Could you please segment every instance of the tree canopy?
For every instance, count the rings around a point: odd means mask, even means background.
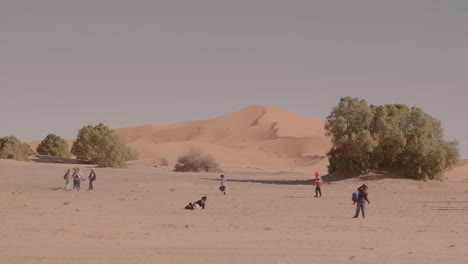
[[[403,170],[408,177],[418,179],[441,179],[444,171],[457,163],[459,157],[458,142],[444,140],[441,121],[432,117],[419,108],[399,104],[381,105],[383,106],[368,105],[366,101],[359,98],[343,97],[328,117],[325,128],[332,141],[333,146],[327,154],[329,158],[329,172],[340,172],[356,174],[366,174],[375,169],[391,168]]]
[[[94,127],[90,125],[84,127],[79,131],[77,139],[73,144],[72,148],[72,152],[78,159],[87,160],[100,166],[105,167],[126,167],[126,161],[133,160],[137,158],[136,152],[125,144],[123,140],[117,135],[107,126],[101,123]]]
[[[6,137],[0,138],[0,159],[5,159],[24,160],[28,160],[28,156],[31,155],[35,154],[34,152],[27,143],[23,143],[15,137],[13,136],[10,136]]]
[[[69,146],[65,139],[54,134],[50,134],[46,136],[46,137],[39,145],[36,150],[39,153],[37,154],[53,156],[63,158],[70,158],[71,154],[69,150]]]

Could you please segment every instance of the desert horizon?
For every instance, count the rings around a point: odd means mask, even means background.
[[[90,0],[70,1],[32,1],[0,0],[0,96],[0,264],[128,264],[165,263],[180,264],[297,264],[308,263],[429,264],[468,264],[468,123],[464,122],[468,107],[468,33],[468,1],[395,0],[391,1],[275,1],[267,0],[209,1],[141,1]]]
[[[376,171],[361,177],[341,176],[327,173],[328,159],[325,154],[331,146],[330,138],[325,136],[324,122],[273,107],[255,105],[210,120],[182,122],[170,125],[129,127],[115,130],[118,135],[141,155],[139,159],[128,162],[128,169],[101,168],[91,164],[76,164],[74,160],[44,156],[32,156],[29,161],[0,160],[0,181],[2,208],[0,234],[2,238],[0,259],[1,263],[127,263],[131,261],[142,263],[162,262],[167,263],[316,263],[324,261],[328,263],[358,262],[363,263],[465,263],[468,259],[465,253],[467,231],[466,204],[468,161],[461,159],[441,180],[419,181],[405,178],[399,171]],[[216,158],[223,171],[218,173],[174,172],[174,165],[178,156],[193,148],[198,148]],[[353,219],[355,208],[350,195],[362,184],[369,186],[369,199],[372,203],[367,206],[366,218]],[[63,173],[71,167],[81,167],[84,175],[80,190],[64,191]],[[323,179],[322,197],[314,197],[314,171],[319,172]],[[206,209],[184,210],[184,206],[201,198],[207,196]],[[88,191],[87,179],[92,167],[96,168],[97,178],[92,191]],[[227,177],[226,196],[218,190],[220,173]],[[41,142],[31,142],[34,149]],[[167,159],[167,164],[160,164],[160,159]]]

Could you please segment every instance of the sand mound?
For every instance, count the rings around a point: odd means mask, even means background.
[[[451,170],[445,173],[446,178],[452,181],[460,181],[467,182],[468,180],[468,160],[466,159],[462,159],[464,160],[459,160],[459,161],[455,167]]]
[[[219,163],[224,166],[287,167],[307,167],[312,166],[325,170],[328,161],[325,156],[331,145],[329,138],[325,137],[324,122],[274,107],[257,105],[248,107],[239,111],[223,116],[209,120],[183,122],[169,125],[143,126],[116,129],[116,133],[123,137],[126,143],[138,152],[140,160],[132,164],[152,165],[157,164],[162,160],[167,160],[172,167],[175,163],[178,157],[193,148],[201,150],[214,156]],[[29,143],[34,150],[39,146],[40,140]],[[73,140],[68,141],[71,149]]]
[[[250,166],[286,166],[299,167],[315,165],[320,162],[326,167],[325,154],[331,145],[329,140],[324,135],[324,122],[280,109],[268,106],[251,106],[239,111],[210,120],[200,121],[193,121],[161,126],[145,126],[117,129],[116,132],[125,139],[126,143],[138,151],[141,160],[157,160],[164,158],[173,164],[178,156],[192,148],[196,148],[211,154],[222,164]]]

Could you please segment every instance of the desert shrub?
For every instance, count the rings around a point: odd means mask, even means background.
[[[69,150],[69,146],[65,139],[54,134],[50,134],[46,136],[46,137],[39,145],[36,150],[38,154],[51,156],[63,158],[70,158],[71,154]]]
[[[30,147],[27,143],[23,143],[15,137],[13,136],[8,136],[10,137],[6,137],[0,138],[0,158],[3,159],[26,160],[28,160],[28,156],[35,154],[35,153]]]
[[[127,146],[121,138],[117,135],[107,126],[102,123],[96,126],[86,126],[79,130],[77,139],[73,144],[71,152],[80,160],[87,160],[102,167],[110,167],[121,168],[127,166],[126,161],[138,159],[136,151]]]
[[[357,98],[343,97],[328,117],[325,128],[332,141],[332,149],[327,153],[329,160],[329,172],[340,172],[356,174],[368,174],[371,170],[390,168],[403,170],[408,177],[421,180],[436,179],[441,179],[444,171],[454,166],[459,158],[458,141],[444,141],[441,121],[432,117],[419,108],[411,108],[400,104],[377,106],[368,106],[366,101]]]
[[[175,166],[174,170],[178,172],[217,172],[221,171],[219,165],[214,158],[210,154],[206,154],[199,150],[192,149],[187,153],[179,157]]]

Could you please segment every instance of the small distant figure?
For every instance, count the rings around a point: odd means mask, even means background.
[[[224,195],[226,195],[226,187],[227,181],[224,175],[220,175],[221,183],[221,184],[219,188],[220,191],[223,192]]]
[[[370,203],[370,201],[368,199],[368,194],[367,189],[368,191],[368,186],[365,184],[364,184],[358,188],[358,194],[356,212],[354,218],[358,218],[360,211],[362,212],[362,217],[365,218],[365,213],[366,201],[369,205]]]
[[[315,188],[316,195],[313,197],[321,197],[322,195],[321,190],[321,186],[323,182],[322,178],[321,177],[318,172],[315,172],[315,178],[316,176],[315,180],[316,190]]]
[[[201,209],[199,208],[205,209],[206,202],[207,200],[207,196],[203,196],[201,199],[193,203],[189,203],[185,208],[187,210],[194,210]]]
[[[80,184],[82,179],[83,179],[83,175],[80,168],[75,168],[75,170],[73,176],[73,181],[74,183],[73,188],[78,190],[79,192],[80,188]]]
[[[89,180],[89,191],[93,190],[93,182],[97,179],[95,171],[95,168],[91,168],[91,172],[88,178]]]
[[[65,190],[68,191],[70,190],[70,186],[71,180],[73,176],[73,171],[70,167],[64,175],[65,185]]]

